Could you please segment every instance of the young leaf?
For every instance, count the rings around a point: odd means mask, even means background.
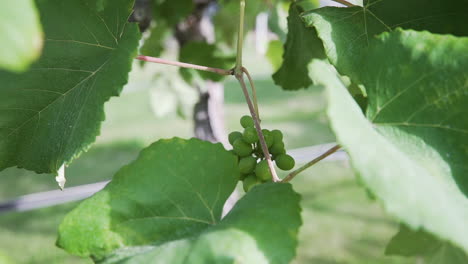
[[[396,255],[409,257],[410,256],[418,256],[425,259],[426,263],[435,264],[460,263],[468,263],[468,258],[467,254],[457,247],[454,246],[447,242],[441,241],[434,236],[422,230],[414,231],[402,224],[399,231],[391,240],[386,249],[385,254],[388,255]]]
[[[398,30],[390,34],[385,34],[371,43],[372,47],[362,65],[360,75],[368,92],[369,106],[367,112],[368,121],[330,67],[322,63],[312,63],[313,79],[327,87],[329,96],[329,105],[328,114],[339,142],[350,154],[354,167],[360,174],[363,181],[383,203],[389,213],[397,217],[413,228],[422,227],[445,240],[449,240],[468,252],[468,228],[466,221],[468,214],[467,183],[466,179],[467,169],[464,162],[468,159],[468,126],[466,102],[468,99],[466,69],[468,65],[468,39]]]
[[[33,0],[18,0],[16,1],[3,1],[0,5],[0,68],[12,71],[19,72],[25,71],[30,64],[39,57],[42,46],[42,32],[38,14]]]
[[[100,124],[104,119],[103,104],[112,96],[117,96],[126,82],[137,47],[139,36],[137,25],[126,22],[132,10],[133,1],[129,0],[108,1],[80,0],[45,0],[37,2],[41,15],[41,19],[45,34],[45,45],[42,57],[24,74],[14,74],[0,71],[0,81],[2,85],[0,92],[0,170],[12,166],[21,167],[41,173],[56,172],[62,164],[66,163],[91,144],[99,133]]]
[[[301,223],[299,203],[299,196],[294,192],[289,184],[265,184],[252,189],[221,222],[220,218],[223,205],[235,187],[239,176],[236,158],[220,145],[193,139],[189,140],[173,139],[159,141],[142,151],[138,159],[120,170],[109,185],[103,190],[80,205],[68,215],[60,226],[58,244],[71,253],[83,256],[93,256],[105,263],[217,263],[231,259],[237,259],[249,263],[287,263],[294,257],[297,240],[297,231]]]
[[[288,20],[288,33],[286,42],[284,46],[284,52],[282,64],[278,71],[274,73],[272,77],[276,84],[287,90],[298,90],[302,88],[307,88],[313,83],[309,76],[307,66],[313,58],[318,58],[325,59],[325,55],[322,42],[317,36],[315,29],[305,27],[305,26],[299,14],[304,10],[294,1],[290,6]]]

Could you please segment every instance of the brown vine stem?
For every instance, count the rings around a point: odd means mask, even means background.
[[[286,177],[281,181],[284,182],[288,182],[290,181],[296,176],[300,173],[319,162],[320,161],[329,156],[337,151],[341,148],[339,145],[336,145],[318,157],[314,159],[298,169],[292,172]]]
[[[236,74],[235,76],[239,82],[242,88],[243,93],[247,102],[250,113],[254,121],[256,131],[259,138],[260,144],[268,165],[270,172],[271,173],[273,182],[279,182],[280,180],[277,174],[270,156],[266,142],[263,134],[261,130],[260,122],[255,112],[255,110],[253,104],[251,100],[244,80],[243,74],[241,71],[241,74]]]
[[[148,62],[170,65],[185,68],[187,68],[199,70],[211,72],[222,75],[234,75],[233,71],[231,70],[227,70],[216,68],[209,67],[198,65],[186,63],[175,61],[171,61],[160,58],[153,57],[141,55],[137,55],[136,59]]]
[[[258,104],[257,95],[254,83],[252,78],[248,71],[245,67],[241,67],[242,72],[245,73],[248,78],[252,92],[252,96],[253,104],[254,102],[255,111],[259,120],[261,120],[259,113],[259,109]]]
[[[348,7],[350,7],[357,6],[345,0],[331,0],[338,3],[339,3]]]

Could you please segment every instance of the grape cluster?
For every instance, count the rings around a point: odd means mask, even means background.
[[[263,182],[271,181],[271,174],[266,160],[260,144],[259,139],[252,117],[245,115],[240,120],[240,124],[244,129],[243,133],[236,131],[230,133],[228,138],[233,148],[232,152],[237,156],[239,160],[238,164],[241,175],[240,180],[243,181],[243,185],[244,191],[248,192],[252,187]],[[289,155],[286,152],[283,140],[283,133],[279,130],[271,130],[263,129],[262,131],[271,156],[271,159],[274,160],[278,168],[282,170],[289,170],[293,168],[295,164],[294,159]]]

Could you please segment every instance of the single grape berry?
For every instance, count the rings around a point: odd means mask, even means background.
[[[243,157],[249,156],[252,152],[253,150],[251,145],[246,142],[241,138],[239,138],[235,140],[233,144],[233,149],[235,153],[237,153],[238,156]]]
[[[239,171],[243,174],[248,174],[254,171],[256,164],[256,160],[255,158],[251,156],[249,156],[242,158],[239,162]]]
[[[278,155],[275,160],[276,164],[281,170],[285,170],[285,171],[289,170],[293,168],[295,164],[295,160],[289,155],[285,154],[280,154],[282,155]]]
[[[266,143],[268,148],[270,148],[274,143],[274,138],[270,131],[266,129],[262,129],[262,133],[263,133],[265,139],[265,143]]]
[[[251,116],[245,115],[241,117],[240,122],[241,126],[244,128],[250,127],[254,127],[254,122]]]
[[[233,131],[235,132],[231,132],[228,136],[228,139],[230,144],[233,145],[234,141],[237,139],[242,137],[242,133],[238,131]]]
[[[284,144],[282,141],[276,141],[276,138],[274,143],[269,150],[271,154],[276,156],[281,154],[285,154],[286,152]]]
[[[274,139],[275,143],[278,142],[282,142],[283,140],[283,135],[281,131],[276,129],[274,130],[272,130],[270,134],[272,134]]]
[[[248,174],[242,174],[241,172],[239,179],[240,181],[244,181],[246,178],[250,176],[254,177],[256,176],[252,173]]]
[[[245,192],[247,192],[251,189],[256,185],[260,184],[261,183],[253,174],[246,177],[243,182],[243,188]]]
[[[243,133],[243,138],[247,143],[251,143],[252,144],[257,142],[258,140],[258,135],[255,128],[253,127],[246,127]]]
[[[256,177],[260,180],[265,181],[269,180],[271,177],[271,175],[269,169],[268,164],[266,160],[262,160],[262,161],[258,163],[255,169],[255,173]]]

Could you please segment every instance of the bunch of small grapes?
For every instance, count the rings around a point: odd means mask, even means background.
[[[243,133],[236,131],[229,134],[229,141],[233,147],[232,152],[239,157],[239,168],[241,175],[240,180],[243,181],[243,185],[244,191],[248,192],[255,185],[265,182],[270,181],[272,177],[266,160],[262,150],[257,132],[254,126],[254,122],[252,117],[245,115],[240,120],[240,124],[244,129]],[[295,163],[294,159],[289,155],[286,152],[283,140],[283,133],[279,130],[271,130],[263,129],[262,131],[271,156],[271,159],[274,160],[278,168],[286,171],[291,169],[294,167]]]

